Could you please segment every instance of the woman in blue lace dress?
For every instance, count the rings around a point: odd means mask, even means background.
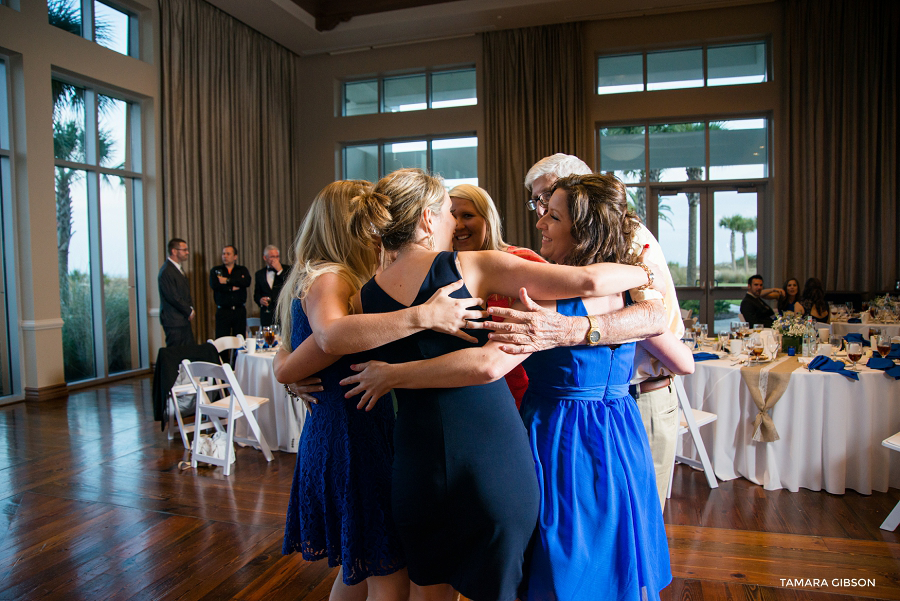
[[[356,409],[357,400],[346,400],[337,381],[351,373],[349,365],[364,358],[360,355],[327,355],[317,349],[317,344],[341,354],[371,348],[430,326],[454,334],[467,318],[478,318],[482,312],[466,310],[470,299],[450,299],[448,294],[462,285],[456,283],[439,292],[424,306],[382,315],[351,315],[350,298],[373,273],[377,258],[366,237],[355,235],[349,230],[351,200],[371,187],[367,181],[338,181],[324,188],[314,201],[300,229],[294,247],[294,269],[283,289],[278,315],[288,345],[276,356],[275,373],[280,382],[294,382],[313,373],[322,382],[311,395],[316,405],[305,422],[301,436],[286,522],[283,553],[300,552],[306,560],[327,559],[330,566],[342,566],[330,597],[335,600],[378,599],[404,601],[409,593],[405,561],[392,517],[390,496],[394,417],[390,398],[384,399],[376,412],[363,412]],[[356,332],[342,348],[335,347],[328,338],[344,336],[342,327]]]
[[[656,491],[654,468],[640,415],[627,390],[633,362],[634,343],[610,346],[588,345],[553,349],[534,354],[526,362],[531,383],[521,406],[540,489],[538,528],[523,597],[529,601],[573,601],[658,599],[659,591],[671,581],[667,543]],[[561,265],[587,265],[607,261],[637,263],[632,251],[632,233],[637,221],[627,209],[624,185],[612,176],[592,175],[559,179],[538,227],[542,233],[541,255]],[[496,378],[525,355],[506,355],[490,345],[477,349],[467,349],[425,361],[397,364],[372,361],[354,368],[364,370],[342,382],[358,384],[349,392],[368,402],[390,388],[421,388],[471,384]],[[577,297],[543,304],[569,316],[597,315],[620,309],[624,303],[621,293],[600,297]]]

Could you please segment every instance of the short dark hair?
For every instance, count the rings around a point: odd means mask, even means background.
[[[167,251],[168,255],[171,255],[173,250],[175,250],[178,245],[183,244],[187,244],[186,241],[180,238],[172,238],[167,245]]]
[[[230,244],[223,246],[223,252],[225,248],[230,248],[232,249],[235,256],[238,256],[239,254],[237,249],[234,245]]]
[[[748,278],[748,287],[752,285],[753,280],[759,279],[762,283],[764,281],[763,276],[760,274],[754,274]]]

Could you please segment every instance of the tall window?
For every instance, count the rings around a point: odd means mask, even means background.
[[[464,183],[477,184],[477,136],[459,136],[457,137],[427,138],[411,140],[381,141],[345,146],[343,150],[343,178],[348,179],[362,179],[374,182],[386,174],[400,168],[409,167],[417,167],[442,176],[448,188]]]
[[[67,382],[94,378],[137,368],[146,364],[139,341],[146,329],[137,306],[145,293],[137,275],[144,272],[139,267],[141,197],[140,122],[139,105],[55,78],[52,87],[54,98],[54,138],[59,274],[63,335],[65,378]]]
[[[702,46],[698,47],[602,56],[597,59],[597,91],[599,95],[660,90],[750,84],[768,81],[768,70],[767,45],[763,40],[758,42]]]
[[[138,53],[137,38],[138,24],[136,16],[110,3],[102,2],[98,0],[48,0],[48,16],[50,24],[92,41],[121,54],[137,57]]]
[[[13,365],[17,365],[14,340],[15,332],[10,330],[10,324],[17,324],[17,316],[12,272],[8,267],[9,258],[14,260],[12,208],[12,169],[11,162],[12,158],[10,132],[10,116],[8,97],[8,80],[7,61],[0,55],[0,397],[12,395],[15,391],[14,372]]]
[[[403,112],[473,105],[477,104],[476,81],[476,73],[474,68],[438,71],[398,76],[377,78],[347,82],[343,84],[342,116],[382,113]]]
[[[626,183],[630,204],[656,235],[663,247],[683,307],[698,311],[704,321],[719,327],[738,315],[738,306],[748,277],[760,270],[757,248],[762,247],[758,206],[769,177],[769,122],[767,117],[693,121],[677,123],[648,123],[598,128],[599,170],[613,173]]]

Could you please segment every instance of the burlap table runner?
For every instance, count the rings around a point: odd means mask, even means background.
[[[801,366],[796,357],[784,356],[768,364],[757,364],[741,368],[741,375],[743,380],[749,388],[751,395],[759,411],[754,420],[754,428],[753,441],[758,442],[772,442],[780,439],[773,421],[768,412],[779,400],[788,386],[792,372]]]

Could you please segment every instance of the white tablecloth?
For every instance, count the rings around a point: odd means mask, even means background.
[[[839,336],[845,336],[849,333],[854,332],[861,333],[867,341],[869,338],[869,332],[870,328],[878,329],[883,333],[893,337],[900,336],[900,324],[875,323],[875,322],[863,324],[840,322],[831,323],[832,334]]]
[[[742,476],[768,490],[787,489],[795,493],[800,487],[842,495],[848,487],[863,494],[900,487],[900,453],[892,452],[881,445],[882,440],[900,431],[900,380],[893,380],[882,372],[863,368],[859,381],[852,381],[841,375],[800,369],[793,372],[786,392],[770,412],[781,440],[769,443],[753,442],[753,419],[758,411],[736,365],[726,359],[698,362],[694,374],[683,379],[691,406],[717,414],[718,420],[699,429],[718,478],[726,481]]]
[[[281,384],[274,378],[273,365],[274,353],[262,352],[251,354],[240,352],[236,361],[235,374],[245,394],[269,398],[270,402],[260,406],[257,412],[257,418],[262,432],[271,449],[296,453],[302,428],[307,413],[301,401],[292,401]]]

